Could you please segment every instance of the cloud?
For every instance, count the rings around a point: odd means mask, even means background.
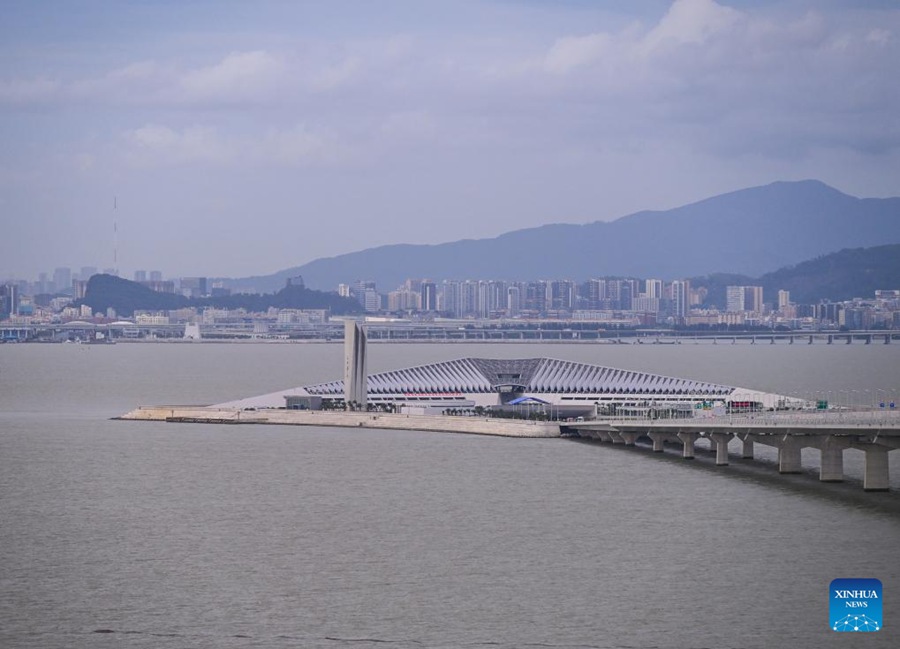
[[[221,137],[214,128],[207,126],[193,126],[178,130],[156,124],[148,124],[123,134],[126,145],[126,159],[139,166],[178,165],[197,162],[224,165],[234,162],[238,153],[234,144]]]
[[[555,73],[565,73],[577,67],[595,62],[608,52],[612,42],[611,35],[604,33],[598,33],[582,36],[567,36],[556,41],[544,59],[544,67],[547,71]]]
[[[214,127],[207,125],[196,125],[180,129],[157,124],[147,124],[141,127],[126,131],[123,135],[125,159],[131,164],[139,166],[167,167],[198,164],[216,167],[250,167],[269,166],[290,167],[340,164],[352,160],[351,149],[327,131],[311,129],[301,124],[287,129],[270,129],[260,135],[224,136]]]
[[[795,17],[758,11],[739,11],[710,0],[676,0],[656,24],[645,27],[633,24],[619,30],[558,37],[529,70],[537,93],[549,83],[557,102],[553,112],[560,114],[571,108],[574,128],[585,129],[607,145],[647,138],[678,141],[716,155],[758,154],[802,158],[818,147],[857,147],[870,151],[878,139],[881,151],[900,146],[897,122],[887,117],[900,103],[898,85],[888,81],[900,53],[890,34],[899,17],[893,12],[888,23],[873,28],[871,16],[847,23],[810,11]]]
[[[285,75],[285,67],[282,61],[268,52],[260,50],[247,52],[232,52],[215,65],[189,70],[181,75],[178,84],[180,98],[186,101],[209,101],[262,103],[273,98]]]
[[[676,0],[659,23],[646,35],[641,44],[644,50],[651,51],[661,48],[689,44],[702,44],[713,38],[726,34],[736,25],[745,20],[746,16],[735,9],[721,5],[712,0]]]

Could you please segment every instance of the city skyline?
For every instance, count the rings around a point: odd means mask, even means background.
[[[547,223],[605,221],[643,209],[670,208],[726,191],[774,181],[816,178],[854,196],[900,196],[896,82],[900,9],[891,2],[760,2],[696,0],[590,3],[501,2],[430,3],[427,11],[407,0],[385,3],[376,10],[363,3],[286,3],[273,1],[251,7],[238,3],[67,5],[20,4],[9,7],[1,28],[0,101],[5,147],[0,159],[0,207],[5,215],[0,275],[32,276],[54,266],[120,267],[126,277],[139,268],[163,267],[168,275],[240,276],[288,268],[322,257],[389,243],[432,243],[492,235]]]

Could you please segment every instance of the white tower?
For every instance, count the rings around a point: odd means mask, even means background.
[[[356,321],[346,320],[344,336],[344,392],[345,404],[356,403],[359,408],[365,409],[367,397],[366,344],[366,335],[362,325]]]

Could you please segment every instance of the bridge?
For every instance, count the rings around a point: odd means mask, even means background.
[[[695,459],[695,442],[704,438],[716,452],[716,466],[728,466],[728,445],[734,438],[742,442],[742,458],[753,459],[755,443],[777,448],[778,454],[778,471],[783,474],[801,473],[801,449],[816,448],[821,454],[819,479],[824,482],[843,482],[843,453],[847,448],[865,452],[864,485],[865,491],[888,491],[890,487],[888,453],[900,447],[900,411],[861,410],[856,411],[787,413],[760,413],[676,419],[661,419],[614,417],[564,424],[562,432],[567,435],[634,447],[639,439],[647,438],[654,452],[663,452],[666,443],[681,445],[683,459]]]
[[[737,332],[622,328],[603,322],[571,320],[443,320],[432,322],[397,321],[370,323],[366,326],[369,342],[390,343],[419,342],[511,342],[669,345],[694,344],[732,345],[786,345],[889,344],[900,341],[900,330],[806,331],[801,330]],[[99,332],[112,339],[136,339],[143,338],[182,339],[186,323],[158,324],[136,324],[125,321],[106,323],[74,321],[65,323],[31,324],[0,324],[0,340],[60,340],[72,337],[86,339]],[[199,324],[203,339],[278,339],[338,341],[343,340],[343,323],[340,319],[322,323],[284,325],[248,316],[240,322],[208,324]]]

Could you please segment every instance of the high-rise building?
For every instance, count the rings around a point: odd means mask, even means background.
[[[202,297],[208,295],[207,286],[207,277],[183,277],[180,281],[180,290],[182,295],[192,298]]]
[[[78,279],[73,281],[74,298],[77,300],[82,299],[86,296],[87,288],[89,280]]]
[[[761,313],[764,311],[763,298],[763,286],[746,286],[744,292],[744,310],[756,313]]]
[[[41,272],[36,283],[35,290],[35,294],[43,294],[54,293],[51,280],[49,280],[48,273],[44,272]]]
[[[575,282],[568,280],[554,280],[545,283],[545,310],[570,310],[574,307],[575,299]]]
[[[786,290],[778,290],[778,307],[779,311],[783,310],[790,305],[790,292]]]
[[[55,292],[62,293],[71,292],[72,284],[72,277],[71,268],[65,267],[59,267],[54,270],[53,279],[55,287]]]
[[[152,270],[149,274],[149,280],[153,282],[159,282],[163,281],[163,275],[161,271],[157,270]]]
[[[454,280],[444,280],[441,285],[441,289],[439,297],[439,311],[445,312],[451,317],[461,317],[461,282]]]
[[[744,310],[744,286],[726,286],[726,312],[739,312]]]
[[[136,270],[134,273],[134,282],[143,282],[147,281],[147,272],[144,270]]]
[[[632,280],[626,280],[621,283],[619,290],[619,308],[623,310],[628,311],[632,309],[632,305],[633,299],[636,294],[634,290],[634,284]]]
[[[690,284],[689,280],[676,280],[671,283],[672,299],[672,315],[677,318],[683,318],[687,316],[689,312],[690,288]]]
[[[0,320],[6,319],[17,313],[18,309],[19,296],[16,284],[5,284],[0,286]]]
[[[759,286],[726,286],[726,311],[731,312],[745,312],[762,313],[763,309],[763,287]]]
[[[607,298],[607,284],[605,279],[591,279],[588,283],[587,308],[592,309],[598,309],[602,308],[602,304]]]
[[[361,304],[366,312],[375,312],[380,311],[382,307],[381,300],[381,295],[373,289],[365,289],[362,295]]]
[[[427,280],[426,280],[421,283],[421,309],[424,311],[437,311],[437,293],[435,283]]]
[[[662,298],[663,286],[663,281],[656,279],[647,279],[645,282],[645,286],[644,297],[651,298]]]
[[[520,288],[517,286],[509,286],[507,289],[507,301],[506,305],[507,315],[513,317],[519,315],[521,308]]]

